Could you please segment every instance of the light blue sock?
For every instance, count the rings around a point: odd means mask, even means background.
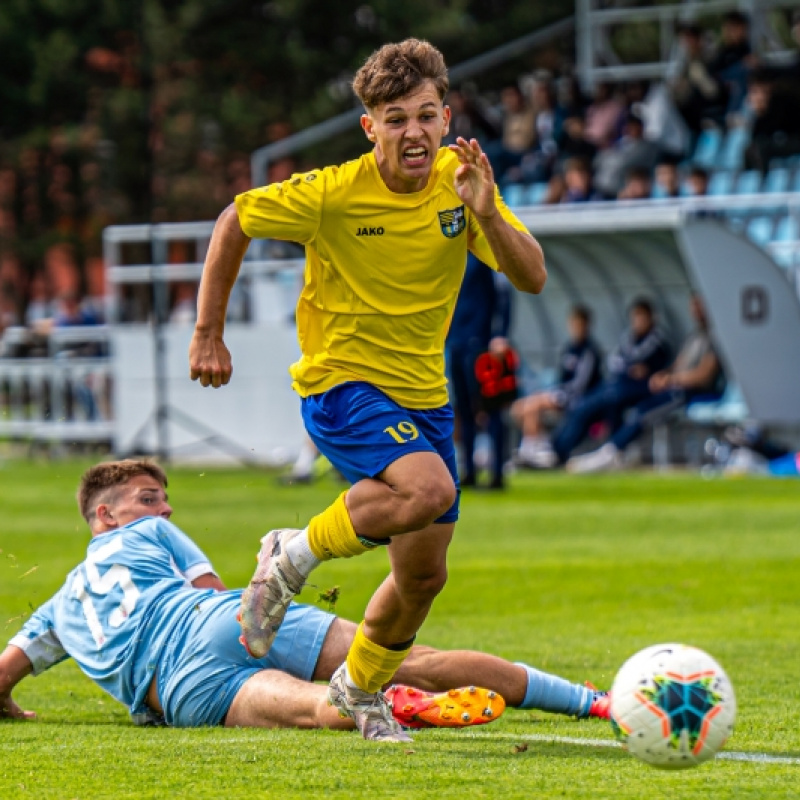
[[[585,687],[570,682],[557,676],[546,673],[518,661],[517,665],[525,669],[527,674],[527,687],[525,696],[519,708],[526,709],[534,709],[580,717],[587,715],[594,697],[593,691]]]

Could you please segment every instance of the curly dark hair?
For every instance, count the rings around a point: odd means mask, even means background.
[[[143,475],[150,476],[166,488],[168,483],[164,470],[158,465],[148,460],[126,460],[101,463],[90,468],[82,475],[77,492],[77,502],[82,515],[88,523],[93,519],[96,507],[101,500],[112,502],[116,491],[134,478]]]
[[[372,54],[356,74],[352,85],[354,91],[366,108],[370,109],[409,95],[427,81],[432,81],[442,101],[450,86],[443,54],[427,41],[410,38],[398,43],[386,44]]]

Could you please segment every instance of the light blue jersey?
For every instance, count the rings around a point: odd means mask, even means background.
[[[207,557],[183,532],[163,518],[147,517],[92,539],[88,546],[86,560],[69,574],[63,587],[33,614],[23,628],[10,642],[24,651],[37,675],[68,657],[73,657],[85,674],[127,707],[137,722],[153,719],[144,703],[154,675],[166,723],[180,727],[221,724],[238,691],[252,675],[264,669],[278,669],[304,680],[311,680],[333,616],[313,607],[292,603],[269,653],[262,659],[252,659],[238,640],[242,631],[236,619],[242,591],[195,590],[190,581],[214,571]]]
[[[160,517],[149,517],[93,538],[89,544],[85,561],[69,574],[63,587],[34,613],[11,643],[23,650],[32,663],[34,674],[38,674],[69,656],[73,657],[87,676],[136,713],[143,711],[143,703],[154,674],[159,656],[174,629],[207,592],[200,592],[191,586],[191,580],[213,571],[210,561],[192,541],[172,523]]]

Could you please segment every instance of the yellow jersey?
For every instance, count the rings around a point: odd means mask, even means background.
[[[305,283],[297,306],[297,326],[302,358],[290,368],[294,389],[303,397],[321,393],[347,381],[363,381],[377,387],[403,407],[418,409],[442,407],[448,401],[443,355],[445,338],[464,273],[468,249],[495,270],[498,266],[478,223],[455,192],[454,173],[460,162],[455,154],[444,147],[438,152],[427,187],[416,193],[394,193],[385,186],[372,151],[357,160],[294,176],[289,180],[239,194],[235,201],[241,228],[250,238],[270,238],[296,242],[306,247]],[[527,231],[497,194],[497,207],[504,218],[519,231]]]

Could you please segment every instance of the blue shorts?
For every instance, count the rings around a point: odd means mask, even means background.
[[[303,680],[311,681],[328,629],[336,617],[315,607],[292,603],[268,654],[259,660],[250,657],[239,640],[241,630],[236,618],[240,606],[241,590],[215,593],[200,601],[183,625],[179,625],[162,655],[157,668],[158,692],[166,724],[177,727],[213,726],[222,724],[235,697],[245,682],[256,673],[265,669],[277,669]]]
[[[435,409],[416,410],[403,408],[378,389],[364,382],[347,382],[321,394],[308,396],[302,400],[302,415],[307,432],[318,449],[347,480],[353,484],[365,478],[374,478],[399,458],[414,452],[435,452],[443,459],[454,481],[457,491],[456,500],[451,508],[434,522],[441,523],[456,522],[459,514],[460,489],[453,435],[453,411],[449,404]]]

